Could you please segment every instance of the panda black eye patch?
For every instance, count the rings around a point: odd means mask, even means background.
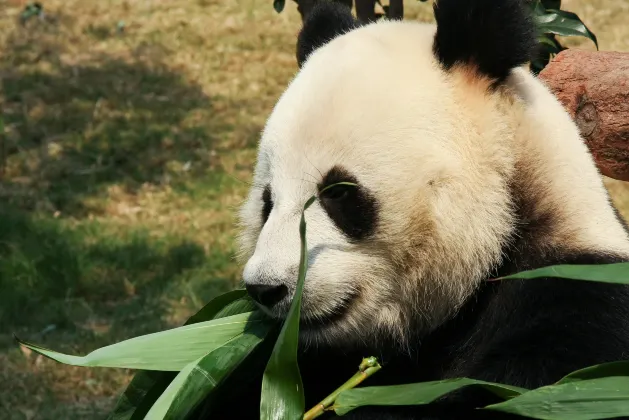
[[[320,203],[330,218],[341,231],[352,240],[359,240],[364,239],[374,233],[377,222],[377,214],[378,206],[375,197],[359,183],[355,176],[341,166],[334,166],[323,178],[318,187],[319,191],[328,186],[341,182],[353,183],[357,185],[338,185],[328,189],[320,195]]]
[[[263,225],[267,221],[272,210],[273,205],[270,186],[268,184],[264,189],[262,195],[263,206],[262,209],[262,219]]]

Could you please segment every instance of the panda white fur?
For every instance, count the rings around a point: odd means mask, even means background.
[[[305,201],[324,186],[345,180],[359,185],[329,189],[306,213],[309,266],[303,295],[300,362],[308,409],[354,374],[362,357],[377,355],[384,367],[367,385],[395,384],[464,377],[537,388],[581,367],[626,358],[629,353],[629,290],[623,286],[555,279],[491,282],[485,280],[528,269],[562,263],[585,264],[629,261],[629,236],[610,201],[595,164],[574,123],[549,90],[523,67],[535,49],[535,32],[527,8],[518,0],[439,0],[435,7],[436,25],[394,21],[359,25],[345,6],[322,0],[308,18],[298,38],[299,72],[273,109],[260,141],[253,186],[241,212],[241,245],[245,286],[264,312],[279,321],[286,314],[295,288],[299,261],[299,219]],[[472,409],[496,401],[486,392],[466,389],[423,407],[368,407],[351,412],[346,418],[488,419],[516,418]],[[249,384],[238,383],[239,390],[249,389],[248,398],[224,396],[225,413],[212,418],[259,418],[260,376],[255,376]]]

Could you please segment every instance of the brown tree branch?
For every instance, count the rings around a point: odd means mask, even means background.
[[[539,76],[550,88],[575,120],[599,168],[604,175],[618,180],[629,181],[629,53],[609,52],[595,52],[573,49],[567,49],[558,54],[541,72]]]

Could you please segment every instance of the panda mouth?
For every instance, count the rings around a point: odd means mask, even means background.
[[[320,314],[304,317],[300,321],[300,326],[305,330],[318,330],[337,323],[341,321],[346,317],[354,303],[355,299],[358,295],[358,292],[346,295],[339,304],[331,311],[324,314]]]

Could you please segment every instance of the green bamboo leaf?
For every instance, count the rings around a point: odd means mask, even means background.
[[[152,391],[158,386],[162,387],[158,394],[153,398],[153,402],[173,378],[174,372],[146,371],[139,371],[134,376],[122,395],[119,398],[116,405],[107,418],[107,420],[129,420],[142,419],[151,405],[140,414],[142,403],[151,397]]]
[[[269,330],[269,325],[262,323],[255,326],[241,335],[234,338],[221,347],[210,352],[186,366],[169,385],[165,391],[159,398],[148,413],[145,419],[184,419],[193,412],[200,403],[222,384],[223,380],[235,370],[245,358],[249,356],[256,346],[262,342]]]
[[[170,383],[176,376],[175,372],[167,371],[140,370],[136,373],[124,392],[118,400],[107,420],[141,420]],[[254,311],[255,307],[244,289],[238,289],[218,296],[213,299],[195,314],[186,321],[184,325],[192,324],[237,314]]]
[[[208,352],[220,347],[237,335],[241,334],[252,323],[263,322],[257,319],[249,320],[254,313],[250,312],[181,327],[137,337],[98,349],[83,357],[64,354],[16,339],[23,345],[36,352],[62,363],[78,366],[101,367],[110,367],[168,371],[178,371],[184,368],[187,364]]]
[[[569,265],[571,264],[550,266],[532,270],[525,271],[500,278],[501,280],[518,278],[521,279],[528,279],[544,277],[554,277],[571,279],[621,284],[629,284],[629,263],[616,263],[612,264],[585,265]]]
[[[295,293],[287,317],[284,322],[263,376],[260,412],[260,420],[297,420],[303,416],[305,409],[305,400],[302,382],[297,361],[297,348],[298,342],[300,310],[304,283],[307,270],[307,253],[305,211],[317,198],[313,196],[306,203],[302,212],[299,230],[301,239],[300,262],[298,278]]]
[[[236,289],[217,296],[209,302],[195,314],[188,319],[183,325],[188,325],[200,322],[208,321],[214,319],[223,317],[219,315],[227,306],[236,301],[244,300],[250,302],[247,296],[247,293],[245,289]],[[254,306],[251,304],[250,309],[237,312],[230,313],[230,315],[234,315],[238,313],[253,311]]]
[[[619,376],[614,376],[548,386],[529,391],[507,401],[485,407],[485,409],[506,412],[542,420],[585,420],[614,418],[629,415],[629,377]]]
[[[605,377],[622,376],[629,377],[629,361],[618,361],[614,362],[604,363],[578,370],[567,375],[555,384],[562,384],[572,382],[587,380]]]
[[[372,405],[421,405],[428,404],[440,397],[458,389],[469,386],[480,386],[505,399],[513,398],[529,390],[521,388],[465,378],[459,378],[439,381],[389,386],[377,386],[351,389],[340,393],[333,406],[335,411],[339,415],[343,415],[358,407]]]
[[[598,49],[598,44],[596,36],[591,32],[576,14],[561,10],[547,10],[542,14],[536,12],[534,18],[540,31],[548,33],[552,33],[563,36],[583,36],[593,41]]]
[[[535,20],[537,16],[542,16],[546,14],[547,14],[547,10],[548,8],[543,1],[544,0],[534,0],[536,1],[531,1],[529,4],[531,8],[531,10],[534,16],[533,15],[534,19]]]
[[[232,399],[234,394],[251,387],[256,387],[260,389],[262,376],[267,364],[280,331],[281,324],[275,323],[262,342],[236,367],[208,397],[204,399],[202,403],[195,412],[195,418],[204,419],[217,419],[224,418],[226,412],[229,412],[230,407],[226,405],[226,399]]]
[[[539,74],[552,58],[552,57],[565,49],[556,39],[554,34],[543,34],[538,37],[538,49],[536,55],[531,62],[531,68],[535,74]]]
[[[538,37],[538,42],[543,49],[543,53],[547,54],[550,53],[557,53],[565,49],[554,37],[549,34],[543,34]]]
[[[260,420],[293,420],[301,419],[305,410],[305,400],[302,382],[297,361],[297,354],[300,312],[303,288],[307,269],[307,249],[305,212],[318,197],[313,195],[305,204],[301,216],[299,229],[301,241],[299,273],[295,291],[288,314],[281,329],[263,376],[260,410]],[[339,185],[357,186],[356,184],[347,182],[341,182],[327,186],[319,191],[319,195],[329,189]]]
[[[175,377],[156,401],[144,418],[147,420],[165,419],[167,415],[169,408],[180,393],[185,393],[189,378],[198,365],[207,355],[204,355],[184,367]]]
[[[229,303],[212,317],[215,319],[221,318],[238,314],[249,312],[256,312],[259,310],[248,295]]]
[[[316,418],[323,414],[336,400],[341,392],[354,388],[381,369],[381,366],[375,357],[367,357],[369,358],[364,358],[359,366],[359,371],[311,409],[304,414],[303,420],[311,420]]]

